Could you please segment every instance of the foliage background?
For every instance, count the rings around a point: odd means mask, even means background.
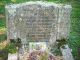
[[[60,3],[67,4],[71,4],[72,6],[71,20],[71,29],[69,39],[68,43],[69,41],[69,45],[72,50],[73,55],[75,59],[76,60],[80,60],[80,52],[78,52],[78,48],[80,48],[80,0],[44,0],[46,1]],[[0,33],[2,32],[6,32],[6,25],[5,12],[5,8],[4,8],[6,4],[15,3],[23,3],[21,2],[31,1],[31,0],[0,0]],[[1,41],[6,40],[6,33],[2,33],[4,34],[0,34],[0,42]],[[32,1],[36,1],[37,0],[33,0]],[[38,0],[38,1],[39,1],[40,0]]]

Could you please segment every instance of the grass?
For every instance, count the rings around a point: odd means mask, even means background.
[[[72,48],[72,52],[75,59],[76,60],[80,60],[80,58],[78,54],[79,52],[78,53],[78,49],[80,46],[80,4],[79,6],[80,2],[76,1],[72,1],[74,2],[71,2],[73,8],[71,16],[71,30],[70,34],[69,41],[68,40],[70,48]]]
[[[5,41],[7,38],[6,34],[1,34],[0,37],[0,42]]]
[[[6,29],[6,22],[4,18],[6,17],[0,19],[0,31],[5,31]]]

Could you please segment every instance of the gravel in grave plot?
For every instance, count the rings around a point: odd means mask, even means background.
[[[30,55],[27,57],[27,60],[56,60],[55,56],[47,52],[38,51],[34,51],[28,54]]]

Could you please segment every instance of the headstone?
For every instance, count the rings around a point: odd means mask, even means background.
[[[35,1],[36,2],[31,1],[29,2],[17,4],[6,5],[6,15],[7,31],[7,36],[8,40],[12,39],[21,38],[22,42],[22,44],[27,44],[29,45],[28,41],[29,42],[51,42],[49,43],[54,44],[56,40],[56,39],[67,38],[68,38],[70,29],[70,19],[71,5],[66,5],[53,3],[49,2]]]

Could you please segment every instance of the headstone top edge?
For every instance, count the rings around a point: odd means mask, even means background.
[[[56,7],[54,8],[59,8],[63,7],[68,8],[72,8],[71,5],[69,5],[65,4],[65,5],[52,2],[43,1],[45,2],[41,1],[30,1],[28,2],[16,4],[10,4],[5,6],[5,8],[16,8],[26,5],[31,5],[36,4],[47,7],[52,6]]]
[[[72,9],[72,6],[70,5],[66,5],[63,7]]]

